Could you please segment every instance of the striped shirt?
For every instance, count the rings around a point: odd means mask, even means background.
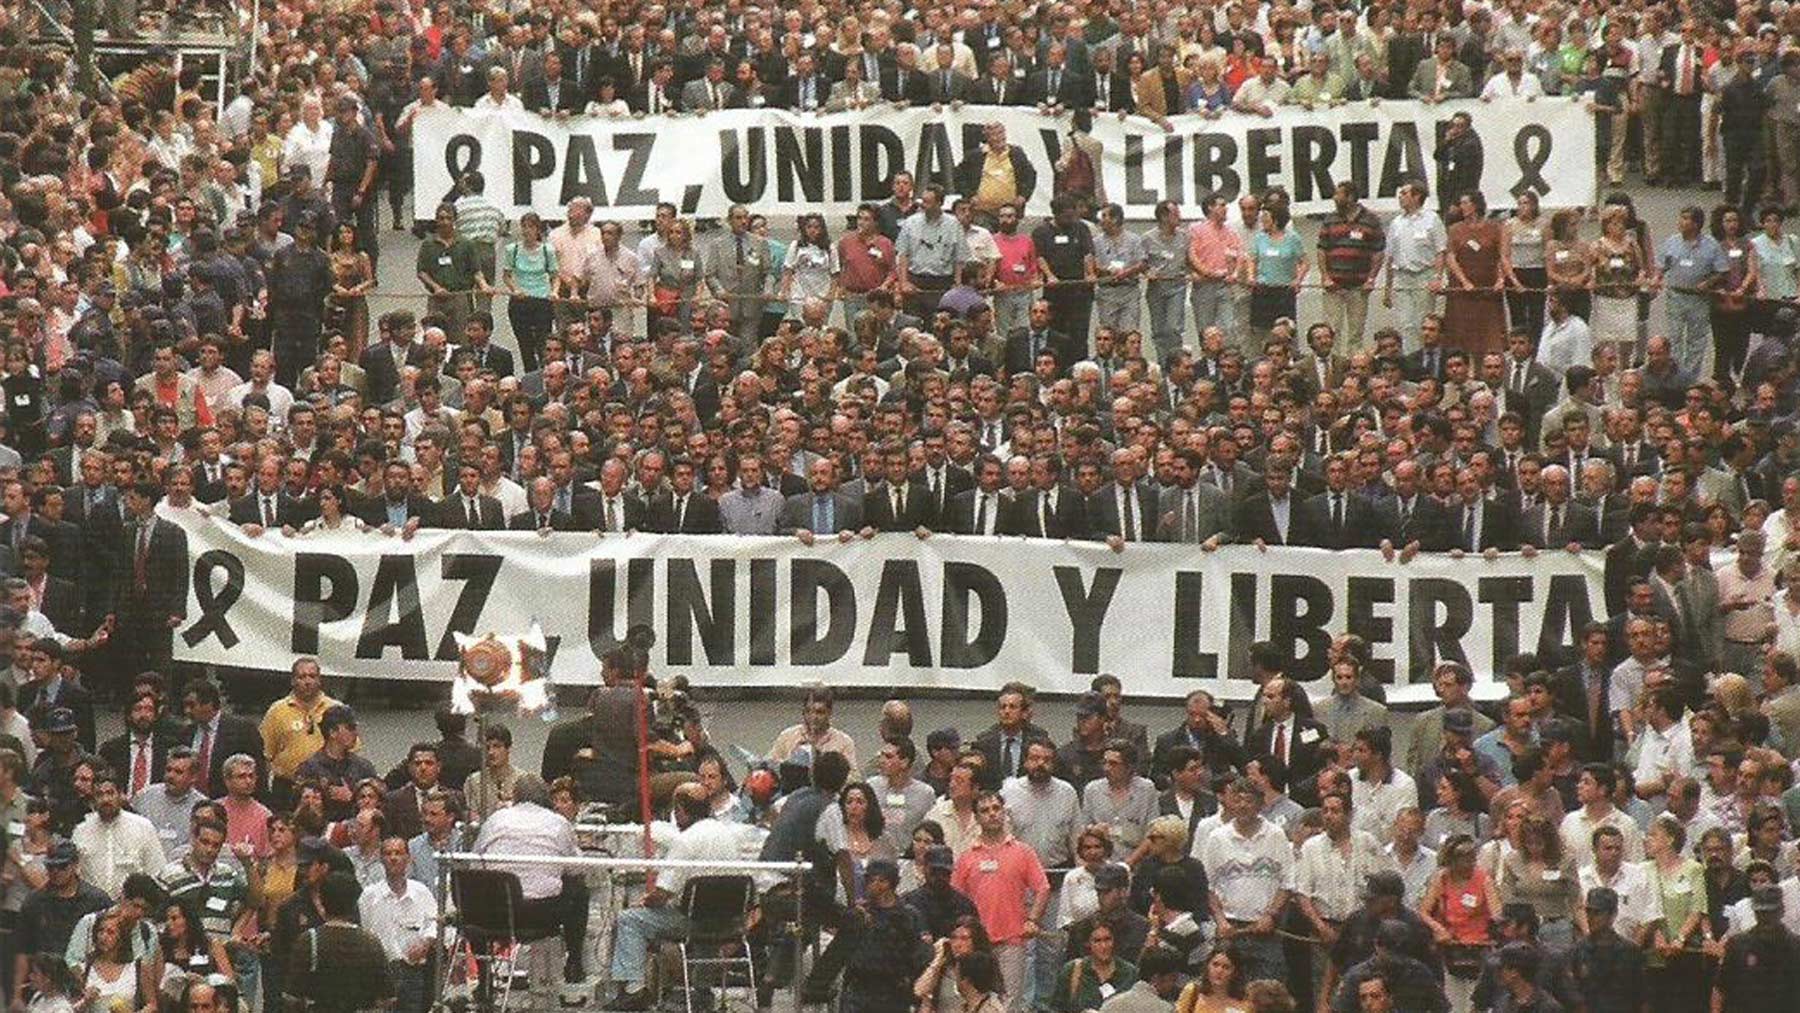
[[[483,195],[472,194],[459,197],[455,203],[455,226],[458,236],[479,244],[492,244],[499,236],[506,221],[505,213]]]

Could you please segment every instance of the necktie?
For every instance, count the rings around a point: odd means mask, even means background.
[[[1476,507],[1469,505],[1465,505],[1464,512],[1465,516],[1463,540],[1465,547],[1468,551],[1476,551],[1478,547],[1476,536]]]
[[[1190,488],[1183,494],[1183,512],[1182,523],[1183,541],[1195,541],[1197,513],[1195,502],[1195,492]]]
[[[827,532],[833,530],[831,514],[831,502],[829,498],[824,496],[816,496],[814,508],[814,531]]]
[[[1127,541],[1134,541],[1138,539],[1136,513],[1133,500],[1133,489],[1127,485],[1123,490],[1122,522],[1123,538]]]
[[[1400,517],[1401,527],[1404,528],[1409,524],[1412,511],[1411,501],[1402,501],[1400,505]]]
[[[893,517],[897,520],[903,517],[905,512],[904,501],[904,487],[900,485],[896,485],[893,490],[892,503],[892,511]]]
[[[202,726],[200,747],[197,754],[197,761],[195,767],[197,788],[204,794],[210,794],[208,786],[210,775],[210,759],[212,744],[212,727],[209,723]]]
[[[264,527],[274,527],[276,523],[276,513],[274,497],[266,495],[261,497],[262,503],[262,517]]]
[[[1005,737],[1003,744],[1003,751],[1001,768],[1003,775],[1010,776],[1015,772],[1015,738],[1009,735]]]
[[[1110,75],[1100,75],[1097,82],[1098,86],[1098,106],[1103,110],[1109,107]]]
[[[745,245],[742,233],[735,236],[737,262],[740,266],[745,263]]]
[[[1560,505],[1552,507],[1546,530],[1546,542],[1548,543],[1562,529],[1562,507]]]
[[[139,524],[139,529],[134,557],[134,581],[136,590],[140,593],[147,591],[148,577],[147,573],[149,553],[151,525],[148,520],[141,520]]]
[[[1050,72],[1048,91],[1048,97],[1053,99],[1056,95],[1059,89],[1060,77],[1060,72],[1054,70]]]
[[[1287,760],[1286,751],[1286,732],[1284,724],[1276,724],[1273,747],[1273,755],[1285,764]]]
[[[1625,469],[1628,471],[1634,467],[1636,462],[1637,444],[1626,444],[1624,448],[1624,459]]]
[[[148,785],[150,777],[150,768],[149,743],[145,740],[135,738],[133,742],[135,754],[131,777],[131,795],[134,797]]]
[[[681,532],[684,521],[687,496],[683,495],[676,498],[675,507],[675,528],[676,532]]]
[[[465,503],[469,529],[474,530],[480,527],[479,516],[476,501],[473,497],[465,497]]]
[[[951,92],[951,73],[945,70],[942,75],[942,86],[943,98],[949,99]]]
[[[1341,493],[1334,493],[1332,497],[1332,522],[1335,530],[1341,534],[1344,527],[1343,498]]]
[[[709,83],[710,102],[711,108],[716,109],[721,108],[719,88],[716,83]]]
[[[1047,536],[1049,527],[1048,520],[1050,509],[1048,500],[1050,493],[1039,493],[1038,504],[1039,536]]]
[[[606,515],[605,519],[607,531],[615,531],[619,530],[618,524],[617,501],[615,497],[608,497],[606,503]]]
[[[1521,361],[1515,360],[1512,379],[1512,387],[1515,392],[1522,395],[1525,390],[1525,379],[1526,371],[1525,364]]]

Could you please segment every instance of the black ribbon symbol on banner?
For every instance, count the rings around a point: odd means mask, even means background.
[[[1535,191],[1541,195],[1550,193],[1552,187],[1541,173],[1549,158],[1553,141],[1551,132],[1542,124],[1531,124],[1520,129],[1514,139],[1514,154],[1521,171],[1520,180],[1509,190],[1515,198],[1529,191]]]
[[[245,567],[239,558],[225,550],[209,550],[198,557],[194,565],[193,579],[196,598],[201,610],[200,619],[181,636],[190,649],[216,633],[222,647],[229,649],[237,645],[240,639],[231,627],[226,615],[242,595],[245,585]],[[225,571],[225,584],[215,592],[212,577],[217,568]]]
[[[467,173],[480,169],[482,158],[482,146],[477,138],[467,134],[456,134],[447,144],[445,150],[445,164],[452,180],[461,181]]]

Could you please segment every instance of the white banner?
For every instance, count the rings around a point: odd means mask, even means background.
[[[518,633],[542,623],[556,683],[595,683],[599,658],[639,623],[655,631],[654,671],[687,676],[701,686],[770,687],[821,681],[835,685],[993,691],[1008,680],[1025,679],[1046,692],[1079,693],[1100,671],[1118,674],[1132,694],[1178,697],[1199,686],[1229,699],[1246,699],[1255,687],[1239,679],[1251,643],[1268,639],[1294,661],[1288,670],[1303,679],[1321,678],[1331,635],[1352,630],[1373,644],[1378,676],[1397,687],[1395,701],[1429,699],[1429,668],[1440,658],[1464,659],[1487,684],[1505,657],[1571,641],[1588,619],[1603,615],[1598,554],[1383,560],[1379,552],[1226,547],[1210,554],[1185,545],[1133,544],[1116,554],[1100,543],[899,534],[805,547],[790,537],[675,536],[421,530],[411,541],[370,532],[248,536],[220,518],[164,507],[187,534],[192,577],[188,621],[174,636],[177,660],[281,670],[298,654],[317,654],[328,675],[449,681],[455,673],[455,634]]]
[[[885,105],[858,112],[812,114],[773,110],[730,110],[691,116],[548,119],[531,113],[445,108],[421,114],[414,125],[415,213],[427,221],[460,174],[479,169],[487,180],[486,195],[515,217],[529,209],[557,221],[572,198],[589,196],[599,219],[649,219],[659,201],[674,203],[685,215],[722,218],[730,205],[742,203],[768,215],[852,215],[859,203],[887,200],[892,175],[903,168],[956,194],[955,169],[965,154],[980,147],[983,124],[1000,118],[1036,170],[1027,215],[1048,216],[1054,164],[1069,140],[1070,119],[1011,107],[901,108]],[[1145,117],[1096,116],[1093,134],[1102,147],[1105,194],[1133,219],[1150,220],[1159,200],[1175,199],[1190,219],[1200,214],[1198,200],[1215,191],[1231,196],[1284,185],[1297,213],[1327,212],[1336,181],[1354,180],[1376,208],[1393,209],[1398,187],[1409,178],[1425,178],[1435,193],[1442,179],[1432,151],[1454,112],[1470,113],[1482,153],[1481,187],[1491,207],[1511,207],[1526,188],[1538,189],[1546,206],[1585,206],[1595,201],[1594,117],[1574,98],[1428,104],[1413,102],[1355,103],[1316,111],[1284,106],[1271,118],[1229,112],[1218,119],[1177,115],[1169,132]]]

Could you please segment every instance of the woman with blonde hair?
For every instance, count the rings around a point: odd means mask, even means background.
[[[1708,691],[1712,698],[1722,707],[1734,723],[1740,715],[1758,710],[1755,688],[1745,675],[1737,673],[1726,673],[1716,678]]]

